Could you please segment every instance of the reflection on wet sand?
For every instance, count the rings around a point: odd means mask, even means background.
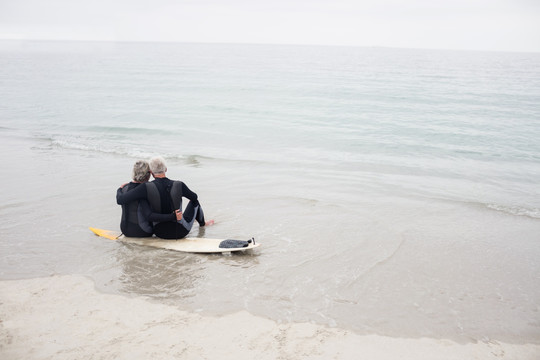
[[[245,270],[251,268],[259,263],[255,252],[251,251],[219,254],[194,254],[162,249],[158,249],[132,244],[121,244],[115,256],[116,260],[121,266],[121,273],[118,279],[118,292],[140,295],[169,300],[188,299],[196,296],[201,289],[210,283],[214,283],[225,272],[237,279],[246,274]],[[204,236],[204,229],[200,229],[198,236]],[[220,270],[218,274],[214,274],[216,264]],[[211,263],[212,268],[208,268]]]

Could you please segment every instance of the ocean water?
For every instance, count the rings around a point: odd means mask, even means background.
[[[282,321],[307,321],[388,336],[449,338],[467,342],[494,339],[516,342],[540,342],[540,140],[540,54],[339,47],[216,44],[29,42],[4,41],[0,45],[0,131],[3,169],[1,201],[0,279],[12,279],[64,274],[82,274],[94,279],[99,291],[144,296],[189,310],[219,315],[240,310]],[[264,245],[250,254],[225,256],[184,254],[105,241],[92,235],[86,227],[119,229],[120,208],[115,202],[116,187],[129,180],[133,162],[159,154],[167,159],[170,178],[182,180],[199,195],[207,217],[216,219],[216,226],[193,230],[193,236],[244,238],[253,236]]]

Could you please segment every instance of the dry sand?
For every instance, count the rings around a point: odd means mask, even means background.
[[[156,303],[142,297],[134,298],[98,293],[91,280],[78,276],[53,276],[44,278],[0,282],[0,359],[236,359],[431,359],[507,359],[532,360],[540,359],[540,345],[528,344],[522,345],[502,343],[496,341],[460,344],[448,340],[395,338],[373,335],[359,335],[346,330],[307,323],[292,323],[282,324],[243,312],[217,317],[206,316],[182,311],[175,307]]]

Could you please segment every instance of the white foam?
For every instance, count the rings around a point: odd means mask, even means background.
[[[508,206],[496,204],[487,204],[487,207],[494,210],[518,216],[524,216],[534,218],[540,218],[540,209],[536,208],[527,208],[519,206]]]

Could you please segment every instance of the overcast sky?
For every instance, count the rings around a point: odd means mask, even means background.
[[[169,41],[341,45],[517,51],[540,51],[540,0],[281,0],[46,0],[0,0],[0,39],[51,39],[125,41]]]

